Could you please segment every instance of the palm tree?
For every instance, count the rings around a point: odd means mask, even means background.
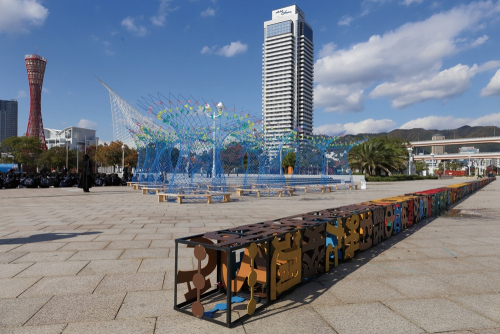
[[[408,152],[406,147],[407,141],[396,137],[385,137],[372,138],[350,150],[348,157],[348,161],[351,169],[360,169],[363,173],[367,173],[370,175],[380,175],[382,170],[389,175],[396,171],[400,172],[407,166],[408,156]]]

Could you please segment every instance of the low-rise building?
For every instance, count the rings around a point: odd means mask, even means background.
[[[47,148],[49,149],[56,146],[62,147],[66,147],[66,142],[68,142],[69,148],[70,150],[77,149],[78,146],[81,149],[87,146],[95,145],[99,142],[99,138],[96,135],[96,130],[74,127],[69,127],[65,129],[61,130],[45,128],[44,129],[45,136]]]

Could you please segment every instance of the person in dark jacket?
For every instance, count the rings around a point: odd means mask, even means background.
[[[81,175],[79,184],[79,188],[82,188],[84,192],[89,192],[89,188],[93,186],[92,165],[92,164],[88,155],[89,154],[85,154],[83,158],[83,171]]]

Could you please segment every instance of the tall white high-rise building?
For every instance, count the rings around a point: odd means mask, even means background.
[[[313,30],[305,20],[305,14],[298,6],[293,5],[272,11],[272,20],[264,22],[263,67],[263,121],[266,128],[266,141],[271,144],[276,137],[287,133],[293,129],[299,129],[300,135],[311,135],[313,123],[313,102],[314,60]]]

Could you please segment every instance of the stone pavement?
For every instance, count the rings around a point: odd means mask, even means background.
[[[496,203],[500,193],[500,181],[494,182],[457,205],[450,215],[426,221],[360,254],[351,262],[343,264],[312,282],[298,288],[246,322],[229,329],[173,311],[174,238],[321,209],[344,205],[462,182],[458,179],[369,184],[367,190],[299,194],[292,197],[234,198],[231,203],[191,204],[158,203],[156,198],[125,187],[93,188],[88,195],[75,188],[0,190],[0,333],[121,333],[294,333],[500,333],[500,260],[498,256],[500,239],[500,209]],[[182,269],[192,269],[191,259],[184,258]],[[185,252],[180,248],[180,256],[191,256],[192,250]]]

